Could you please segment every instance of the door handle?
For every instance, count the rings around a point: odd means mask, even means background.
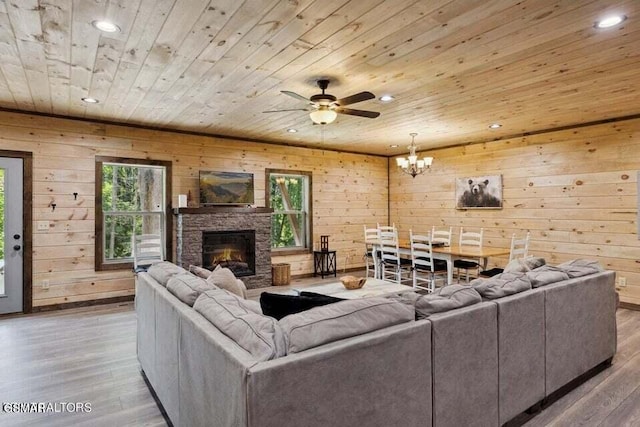
[[[15,245],[14,244],[13,249],[17,251],[21,249],[21,246],[19,245]]]

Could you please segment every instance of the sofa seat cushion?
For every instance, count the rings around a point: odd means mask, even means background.
[[[472,281],[470,285],[484,298],[489,299],[495,299],[521,292],[531,289],[531,283],[529,278],[526,273],[520,272],[508,273],[510,272],[504,272],[493,277],[485,279],[480,278]]]
[[[186,270],[172,263],[167,261],[163,261],[152,265],[148,268],[147,273],[163,286],[167,287],[167,283],[170,278],[178,274],[183,274],[187,272]]]
[[[280,324],[288,339],[288,353],[295,353],[343,339],[356,336],[406,322],[414,321],[414,312],[409,306],[384,298],[364,298],[353,300],[347,300],[315,308],[299,313],[286,316],[280,320]]]
[[[308,310],[312,308],[342,301],[344,299],[308,292],[302,292],[301,295],[290,295],[276,294],[267,292],[263,292],[260,297],[260,305],[263,314],[276,318],[278,320],[288,315],[297,313]]]
[[[232,271],[227,268],[223,268],[218,265],[210,274],[207,279],[208,282],[218,287],[226,290],[242,298],[246,298],[246,287],[242,281],[236,278]]]
[[[563,270],[557,267],[549,265],[545,265],[530,271],[526,273],[530,280],[532,288],[536,288],[569,279],[569,275]]]
[[[468,286],[453,284],[437,289],[431,294],[421,296],[415,300],[415,313],[417,318],[424,318],[436,313],[443,312],[475,304],[479,303],[483,300],[476,290]]]
[[[223,289],[218,289],[205,292],[196,300],[193,308],[210,322],[219,330],[248,352],[258,361],[265,361],[286,355],[286,341],[281,327],[274,318],[256,313],[251,307],[247,306],[245,301],[239,297]]]
[[[570,278],[580,277],[604,271],[604,270],[597,261],[593,260],[581,259],[576,259],[558,265],[557,267],[564,271],[568,274]]]
[[[173,276],[167,281],[167,290],[174,295],[181,301],[192,307],[199,296],[205,291],[216,289],[216,287],[205,280],[188,272],[187,272]]]

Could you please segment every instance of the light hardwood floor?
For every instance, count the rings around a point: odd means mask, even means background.
[[[60,426],[76,425],[99,426],[161,426],[166,424],[142,377],[136,357],[136,320],[133,303],[126,303],[22,316],[0,318],[0,402],[91,402],[92,412],[82,414],[8,414],[0,411],[0,426]],[[605,370],[581,385],[528,421],[527,426],[601,426],[640,426],[640,312],[621,309],[618,313],[618,351],[611,368]],[[295,280],[292,286],[321,282],[316,279]],[[256,299],[260,292],[251,291],[252,297]],[[323,282],[336,280],[330,277]]]

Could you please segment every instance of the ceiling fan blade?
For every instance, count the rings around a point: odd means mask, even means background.
[[[371,111],[351,109],[345,108],[338,108],[334,110],[338,113],[357,116],[369,118],[376,118],[380,116],[380,113]]]
[[[337,103],[340,107],[352,104],[357,103],[375,98],[375,95],[370,92],[365,91],[338,100]]]
[[[305,97],[294,92],[288,91],[282,91],[280,92],[291,97],[307,102],[309,102],[309,99]]]
[[[268,113],[283,112],[300,111],[304,111],[306,112],[310,110],[304,109],[284,109],[282,110],[271,110],[261,112],[263,113]]]

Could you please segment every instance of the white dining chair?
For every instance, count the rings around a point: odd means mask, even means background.
[[[431,237],[431,243],[442,244],[446,246],[450,246],[452,237],[452,226],[447,229],[438,229],[434,226],[432,226]]]
[[[528,232],[525,237],[521,239],[517,239],[515,232],[512,236],[509,259],[509,263],[510,262],[515,259],[525,259],[528,255],[529,242],[530,238],[530,233]],[[496,267],[480,272],[480,277],[492,277],[504,272],[504,269]]]
[[[416,290],[420,289],[425,290],[431,293],[435,290],[437,277],[443,278],[443,286],[447,282],[447,265],[446,261],[433,259],[432,244],[431,236],[415,234],[410,230],[411,255],[413,287]],[[422,286],[423,282],[426,286]]]
[[[365,224],[364,229],[365,251],[364,259],[365,259],[366,274],[365,277],[368,277],[371,270],[374,278],[378,278],[378,268],[379,264],[377,258],[379,258],[376,254],[375,246],[380,239],[379,232],[378,228],[367,228]],[[372,241],[377,243],[371,243]]]
[[[459,244],[461,248],[465,246],[470,247],[475,247],[482,251],[483,235],[483,228],[481,228],[479,232],[471,231],[466,231],[461,227],[460,231]],[[454,260],[453,265],[457,272],[458,284],[460,281],[460,270],[465,270],[466,283],[469,283],[469,275],[470,271],[476,270],[478,276],[479,275],[480,265],[480,260],[477,258],[462,258]]]
[[[397,228],[390,231],[380,231],[379,246],[381,257],[381,262],[380,271],[382,280],[389,280],[401,285],[403,278],[401,273],[407,273],[407,279],[411,272],[411,260],[404,258],[400,256],[398,236]]]
[[[132,237],[134,272],[144,271],[153,264],[164,261],[164,247],[161,235],[155,234],[144,234],[140,235],[136,235]]]

